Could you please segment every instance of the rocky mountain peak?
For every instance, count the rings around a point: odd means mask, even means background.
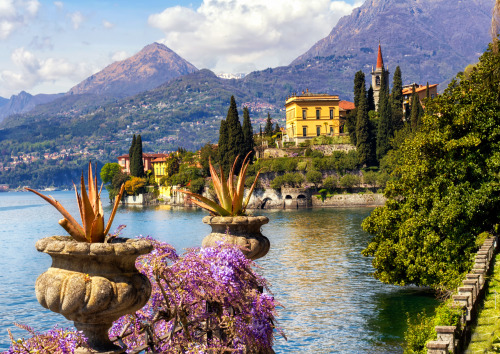
[[[74,87],[67,93],[72,94],[80,94],[84,93],[101,94],[118,97],[123,97],[131,95],[154,88],[169,81],[174,78],[197,71],[196,67],[191,64],[179,56],[165,45],[158,43],[153,43],[146,46],[140,51],[134,55],[124,60],[112,63],[101,71],[91,76]]]

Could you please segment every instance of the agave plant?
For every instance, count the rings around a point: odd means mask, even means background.
[[[97,178],[92,176],[92,169],[91,162],[89,162],[88,171],[88,193],[85,189],[84,175],[82,171],[81,182],[81,196],[78,192],[75,184],[74,186],[82,223],[81,226],[60,203],[52,197],[48,197],[30,188],[25,189],[38,195],[52,205],[65,217],[58,222],[76,241],[93,243],[100,242],[104,242],[107,234],[108,234],[119,204],[124,191],[124,185],[122,185],[120,191],[115,200],[114,206],[106,227],[104,227],[104,218],[102,205],[100,196],[102,189],[98,190],[97,185]]]
[[[219,204],[214,201],[195,193],[184,190],[179,190],[195,199],[191,200],[199,206],[207,210],[213,215],[228,216],[233,216],[244,215],[251,196],[256,185],[257,180],[260,174],[259,170],[245,200],[243,201],[245,184],[246,172],[250,162],[249,159],[251,153],[249,151],[244,160],[235,186],[234,181],[234,171],[236,167],[239,156],[237,156],[230,171],[228,179],[226,180],[221,166],[220,169],[220,177],[209,160],[210,171],[215,191],[216,192]]]

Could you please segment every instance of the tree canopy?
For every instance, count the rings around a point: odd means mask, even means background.
[[[388,183],[385,193],[387,200],[385,206],[375,209],[363,223],[363,228],[374,236],[363,253],[367,256],[373,256],[374,276],[383,282],[401,285],[412,284],[450,289],[458,285],[462,274],[469,270],[473,259],[472,253],[477,249],[476,238],[481,232],[492,230],[499,221],[500,199],[500,55],[489,50],[482,55],[475,70],[467,77],[460,74],[450,84],[443,94],[429,101],[419,129],[411,134],[396,152],[397,166],[393,173],[394,181]]]

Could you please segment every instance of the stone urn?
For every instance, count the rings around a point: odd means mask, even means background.
[[[264,256],[268,253],[270,246],[270,240],[261,233],[261,226],[268,223],[269,219],[264,216],[238,216],[232,217],[210,216],[205,216],[202,221],[211,226],[212,232],[203,239],[202,247],[213,247],[222,242],[226,244],[231,244],[240,246],[243,252],[248,259],[255,260]]]
[[[151,285],[147,277],[138,272],[135,266],[136,257],[148,253],[154,248],[148,241],[135,239],[116,239],[111,243],[93,243],[77,242],[73,238],[64,236],[54,236],[38,240],[36,244],[37,251],[48,253],[52,259],[52,265],[47,271],[38,277],[35,287],[37,299],[42,306],[63,315],[69,320],[73,321],[76,328],[84,333],[88,339],[87,343],[90,348],[79,348],[74,353],[121,353],[125,350],[109,341],[108,331],[114,321],[126,314],[131,314],[143,307],[149,299],[151,292]]]

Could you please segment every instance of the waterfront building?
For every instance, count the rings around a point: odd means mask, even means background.
[[[144,172],[146,172],[153,169],[152,162],[152,160],[159,158],[165,157],[165,158],[169,156],[169,154],[159,153],[143,153],[143,157]],[[121,167],[123,172],[130,174],[130,159],[129,154],[125,154],[118,157],[118,162]]]
[[[336,136],[344,134],[344,130],[345,118],[348,111],[355,107],[351,102],[340,100],[338,95],[333,95],[317,93],[311,93],[307,90],[300,95],[293,95],[287,98],[285,105],[286,115],[286,120],[283,140],[297,143],[322,135],[329,136]]]

